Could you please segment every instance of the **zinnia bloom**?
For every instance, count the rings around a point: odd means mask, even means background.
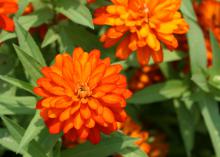
[[[142,64],[147,64],[151,56],[156,63],[163,61],[163,56],[161,42],[166,45],[170,50],[174,49],[178,47],[178,43],[174,35],[175,34],[185,34],[188,30],[188,25],[185,21],[181,16],[181,14],[178,10],[180,6],[181,0],[111,0],[113,4],[97,9],[95,13],[94,23],[98,25],[107,25],[111,26],[102,36],[100,40],[104,43],[104,47],[110,47],[114,45],[118,42],[120,42],[117,48],[116,52],[116,56],[122,59],[126,59],[133,51],[137,51],[137,55],[138,61]]]
[[[139,139],[136,143],[140,148],[141,149],[150,157],[166,157],[168,152],[168,146],[165,141],[165,136],[161,134],[154,135],[147,131],[143,130],[141,126],[136,123],[129,117],[126,121],[127,122],[119,124],[119,127],[122,132],[127,135],[134,138],[139,138]],[[123,157],[119,155],[118,155],[114,157]],[[150,138],[151,140],[151,141],[149,140]]]
[[[133,91],[138,91],[150,85],[156,83],[161,82],[165,79],[164,78],[159,68],[159,66],[155,65],[151,66],[144,66],[140,68],[136,71],[134,75],[131,79],[129,83],[129,88]]]
[[[122,67],[121,65],[111,65],[109,57],[103,60],[100,59],[100,50],[92,50],[89,54],[85,52],[80,48],[76,48],[73,53],[72,57],[66,53],[57,55],[55,60],[55,64],[50,67],[45,67],[41,70],[44,76],[37,81],[38,86],[34,90],[35,93],[43,98],[38,102],[37,107],[41,112],[41,115],[49,129],[50,134],[55,134],[63,132],[65,138],[72,142],[76,141],[88,140],[95,144],[100,141],[100,132],[107,134],[109,134],[117,129],[117,122],[123,122],[126,118],[126,114],[124,110],[126,103],[125,99],[131,96],[131,92],[126,89],[126,77],[120,74]]]
[[[13,20],[8,17],[9,15],[17,12],[18,8],[17,0],[1,0],[0,3],[0,28],[5,30],[8,31],[14,31],[14,24]]]
[[[199,22],[206,34],[204,35],[209,36],[208,30],[209,32],[210,28],[214,33],[219,42],[220,42],[220,2],[217,0],[203,0],[199,5],[195,5],[195,9],[198,16]]]

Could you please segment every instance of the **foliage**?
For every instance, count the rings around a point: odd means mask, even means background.
[[[1,149],[0,153],[7,156],[8,151],[13,152],[13,157],[17,154],[27,157],[85,157],[89,156],[94,157],[104,157],[117,154],[121,154],[125,157],[145,157],[148,155],[134,144],[138,139],[126,135],[119,131],[108,135],[102,135],[102,139],[101,143],[94,145],[88,142],[76,146],[72,148],[64,148],[62,145],[62,133],[57,135],[51,135],[40,116],[39,112],[35,110],[36,103],[39,98],[33,92],[33,87],[36,86],[36,80],[42,76],[40,71],[42,67],[53,64],[56,53],[71,52],[76,47],[81,46],[88,52],[93,49],[100,49],[102,52],[102,57],[110,56],[112,64],[120,64],[124,67],[123,72],[126,76],[127,80],[131,81],[136,70],[141,68],[133,54],[127,59],[122,61],[116,58],[114,54],[116,47],[105,49],[99,41],[99,37],[106,29],[106,27],[94,26],[92,19],[94,9],[108,3],[101,0],[97,0],[94,4],[87,4],[85,0],[19,0],[19,9],[14,17],[15,27],[15,32],[9,32],[2,30],[0,34],[0,42],[2,43],[0,47],[0,113],[1,117],[0,140]],[[212,64],[208,68],[206,44],[203,31],[196,16],[193,6],[193,2],[189,0],[182,0],[181,11],[190,28],[187,37],[189,48],[189,53],[179,50],[171,51],[164,47],[164,59],[162,63],[157,64],[164,78],[158,83],[153,83],[134,93],[132,97],[127,101],[127,113],[139,124],[144,124],[143,128],[152,131],[159,130],[165,134],[169,148],[169,157],[209,157],[211,156],[220,157],[220,115],[219,111],[220,91],[220,49],[219,44],[212,30],[208,31],[213,55]],[[35,9],[30,13],[24,15],[23,12],[30,2]],[[184,72],[185,65],[190,67],[188,71]],[[152,59],[149,64],[154,65]]]

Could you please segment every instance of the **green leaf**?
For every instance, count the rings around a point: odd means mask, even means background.
[[[29,32],[28,32],[15,20],[16,29],[16,33],[18,38],[19,44],[21,49],[36,60],[37,61],[38,61],[41,66],[46,66],[46,64],[41,52],[39,48],[34,40],[31,36]]]
[[[57,40],[59,39],[59,37],[57,33],[54,29],[53,30],[52,28],[48,30],[45,36],[41,46],[43,48],[53,43]]]
[[[202,89],[202,90],[206,92],[210,92],[207,80],[207,77],[201,72],[202,73],[197,73],[193,74],[192,78],[190,79],[196,84],[198,84],[196,85]]]
[[[185,52],[179,51],[175,50],[177,51],[171,51],[167,49],[163,49],[164,59],[163,63],[166,62],[171,62],[181,60],[187,56]],[[149,64],[154,64],[154,61],[152,59],[152,57]]]
[[[180,8],[184,15],[188,17],[189,19],[190,17],[193,21],[197,21],[197,20],[194,10],[192,3],[192,1],[188,0],[182,0],[181,7],[182,8]]]
[[[187,34],[188,41],[189,45],[190,53],[190,59],[191,71],[193,74],[200,73],[202,69],[203,70],[206,71],[207,69],[207,62],[205,41],[202,30],[198,24],[197,20],[193,7],[192,1],[187,0],[183,0],[182,3],[181,7],[181,11],[183,12],[185,19],[189,25],[190,28]]]
[[[25,28],[25,30],[29,30],[32,27],[37,27],[52,20],[54,16],[54,14],[53,9],[52,11],[49,7],[45,7],[40,9],[39,9],[30,14],[26,15],[27,16],[22,16],[18,18],[18,22],[22,25],[23,28]]]
[[[27,82],[20,80],[18,80],[18,79],[7,76],[0,75],[0,79],[12,85],[25,90],[33,94],[33,86]]]
[[[194,144],[195,125],[193,122],[193,117],[190,112],[185,105],[186,104],[181,103],[179,100],[175,99],[174,102],[174,106],[175,106],[178,119],[179,124],[182,137],[184,141],[184,143],[186,150],[187,156],[189,157],[191,156],[191,152],[193,148]]]
[[[14,47],[19,59],[21,62],[26,72],[27,72],[34,82],[36,82],[38,78],[40,78],[42,76],[40,70],[41,66],[35,59],[30,56],[20,48],[18,46],[14,45]]]
[[[7,149],[11,150],[11,151],[15,152],[18,146],[17,142],[11,137],[10,136],[7,130],[8,129],[5,129],[1,128],[0,131],[0,145],[1,145]],[[23,151],[22,154],[24,153]]]
[[[13,71],[14,71],[16,64],[17,58],[15,54],[14,53],[13,46],[12,48],[11,44],[3,43],[0,47],[0,74],[3,75],[10,73]]]
[[[27,114],[34,114],[36,102],[36,98],[35,97],[31,97],[27,96],[23,97],[19,96],[20,97],[12,96],[0,96],[0,115],[8,115]]]
[[[220,65],[220,61],[219,63],[220,57],[220,48],[219,44],[214,35],[212,31],[210,31],[210,37],[212,50],[213,54],[212,62],[213,66],[212,64],[214,70],[219,73]]]
[[[37,110],[35,114],[35,115],[31,121],[24,134],[24,135],[20,141],[19,148],[18,146],[17,152],[20,152],[24,147],[28,146],[31,141],[38,135],[39,135],[41,131],[42,131],[45,126],[41,117],[40,116],[39,112]]]
[[[143,89],[144,90],[139,91],[135,93],[134,94],[131,99],[128,100],[129,103],[140,104],[148,104],[163,101],[174,98],[177,98],[181,96],[188,88],[187,84],[183,81],[179,80],[169,80],[169,81],[152,85]]]
[[[16,124],[15,122],[11,120],[6,117],[3,116],[1,117],[9,132],[15,140],[16,141],[20,141],[22,137],[22,132],[24,131],[23,128]]]
[[[29,0],[21,0],[23,1],[19,1],[19,9],[16,14],[18,16],[22,15],[25,9],[29,3]]]
[[[121,151],[126,148],[129,147],[133,146],[136,139],[126,136],[120,133],[116,132],[117,133],[113,133],[109,136],[104,136],[99,144],[95,145],[92,144],[88,142],[84,144],[77,145],[77,146],[71,149],[63,150],[61,153],[61,157],[72,157],[74,154],[74,157],[86,157],[90,156],[99,157],[105,157]]]
[[[61,157],[61,151],[62,143],[59,141],[56,145],[53,153],[54,155],[54,157]]]
[[[216,157],[220,157],[220,122],[219,124],[220,119],[219,108],[218,104],[210,95],[206,94],[203,92],[198,92],[196,96],[196,100],[198,101],[201,112],[205,122],[207,128],[212,141],[216,156]]]
[[[186,17],[185,18],[188,23],[190,27],[190,28],[187,34],[188,41],[189,45],[190,53],[190,60],[191,70],[193,74],[200,73],[201,73],[202,70],[206,71],[207,69],[207,57],[206,50],[205,41],[202,30],[201,29],[197,23]]]
[[[94,29],[93,23],[92,20],[92,16],[88,8],[84,5],[79,2],[81,1],[75,0],[70,0],[60,1],[58,0],[57,3],[56,11],[66,16],[71,20],[76,23],[86,26],[90,27],[90,28]]]
[[[90,32],[82,26],[77,25],[71,22],[63,22],[59,24],[56,30],[58,32],[60,39],[60,51],[63,52],[65,51],[70,52],[72,51],[74,47],[79,46],[83,47],[85,51],[86,50],[89,51],[96,48],[101,50],[102,49],[102,45],[99,41],[98,37],[92,33]],[[86,41],[84,37],[86,37],[87,40]]]
[[[2,117],[2,119],[10,133],[15,140],[15,144],[16,146],[18,142],[19,143],[22,138],[23,135],[25,130],[20,126],[16,123],[6,117]],[[21,152],[24,156],[37,157],[47,157],[44,151],[40,146],[40,144],[35,141],[32,141],[26,148],[21,151]]]
[[[49,132],[48,128],[44,127],[44,128],[40,133],[37,140],[36,141],[41,144],[42,147],[46,150],[47,150],[47,152],[51,151],[52,149],[58,141],[62,134],[62,133],[54,135],[49,133]]]
[[[14,33],[8,32],[3,30],[0,34],[0,42],[3,43],[3,42],[16,37],[16,34]]]
[[[148,157],[147,154],[138,147],[136,146],[128,148],[127,149],[122,151],[122,153],[119,153],[124,157]]]

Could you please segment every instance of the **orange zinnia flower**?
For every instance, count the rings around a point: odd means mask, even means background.
[[[133,91],[137,91],[142,89],[150,85],[156,83],[161,82],[165,79],[164,78],[158,66],[152,65],[154,66],[144,66],[140,68],[136,71],[134,75],[131,79],[129,83],[129,88]]]
[[[198,16],[199,22],[205,32],[208,37],[208,31],[211,29],[214,33],[219,42],[220,42],[220,2],[217,0],[203,0],[199,5],[195,4],[195,9]]]
[[[8,31],[14,31],[14,24],[13,20],[8,17],[9,15],[17,12],[18,8],[17,0],[1,0],[0,3],[0,28],[5,30]]]
[[[181,0],[165,0],[167,1],[158,0],[111,0],[113,4],[108,6],[103,7],[96,10],[95,14],[94,23],[98,25],[108,25],[112,26],[102,35],[101,40],[104,44],[104,47],[110,47],[112,46],[121,40],[121,41],[116,51],[116,56],[122,59],[126,59],[133,51],[137,51],[137,55],[138,61],[142,64],[147,64],[151,55],[153,58],[154,62],[161,62],[163,59],[162,47],[160,41],[166,45],[170,50],[177,48],[178,44],[174,34],[185,34],[188,30],[188,25],[182,17],[178,10],[180,6]]]
[[[111,66],[109,57],[103,60],[100,59],[100,50],[92,50],[89,54],[85,52],[80,48],[75,48],[72,58],[69,54],[60,54],[56,56],[55,64],[50,67],[45,67],[41,70],[44,76],[37,81],[38,86],[34,90],[35,93],[43,97],[37,104],[37,109],[41,110],[41,115],[49,129],[50,134],[56,134],[63,131],[65,138],[72,142],[77,141],[89,140],[96,145],[100,140],[100,132],[107,134],[109,134],[117,129],[117,122],[123,122],[126,118],[126,114],[124,110],[126,103],[125,99],[131,96],[131,92],[126,89],[126,80],[125,76],[121,75],[122,66],[116,64]]]
[[[139,139],[136,143],[145,153],[149,155],[149,157],[166,157],[168,152],[168,146],[165,141],[165,139],[163,135],[152,135],[150,132],[143,130],[141,126],[137,124],[129,117],[126,121],[125,123],[120,123],[119,126],[120,130],[125,134],[131,137],[135,138],[139,138]],[[115,157],[121,157],[120,155],[116,155]],[[150,141],[149,139],[151,138],[152,140]]]

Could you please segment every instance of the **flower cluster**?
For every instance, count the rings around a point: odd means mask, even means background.
[[[109,57],[103,60],[100,59],[100,50],[94,50],[89,53],[84,52],[82,48],[75,48],[72,58],[69,54],[60,54],[56,56],[55,64],[50,67],[45,67],[41,70],[44,76],[37,81],[38,86],[34,90],[35,93],[43,98],[38,102],[37,107],[41,112],[41,115],[49,129],[51,134],[56,134],[63,131],[64,137],[71,141],[89,140],[96,145],[100,140],[100,133],[109,134],[117,129],[117,122],[122,122],[126,120],[126,114],[124,110],[126,103],[125,99],[129,98],[131,96],[131,92],[126,89],[126,77],[119,73],[122,69],[121,65],[111,65]]]
[[[139,140],[135,143],[145,152],[150,156],[148,157],[166,157],[168,152],[168,145],[166,144],[164,136],[161,134],[156,135],[152,135],[151,133],[144,130],[143,130],[141,126],[136,123],[129,117],[126,121],[125,123],[120,123],[119,126],[120,130],[125,134],[134,138],[139,138]],[[120,155],[118,156],[120,157]],[[153,140],[150,140],[151,139]]]
[[[160,71],[159,67],[155,65],[151,66],[144,66],[138,69],[135,73],[131,79],[129,83],[129,88],[133,91],[137,91],[142,89],[152,84],[160,82],[164,80],[164,78],[161,72]]]
[[[112,0],[113,4],[97,9],[95,13],[94,23],[98,25],[107,25],[111,26],[102,36],[100,40],[103,42],[105,47],[110,47],[114,45],[119,42],[116,52],[116,56],[122,59],[126,59],[133,51],[137,51],[137,57],[140,64],[147,64],[152,55],[154,62],[158,63],[163,60],[163,56],[161,42],[167,46],[168,48],[172,50],[178,47],[178,43],[175,37],[175,34],[185,34],[188,30],[188,25],[182,17],[178,10],[181,4],[181,0],[168,0],[164,1],[156,0],[152,1],[148,0]]]

